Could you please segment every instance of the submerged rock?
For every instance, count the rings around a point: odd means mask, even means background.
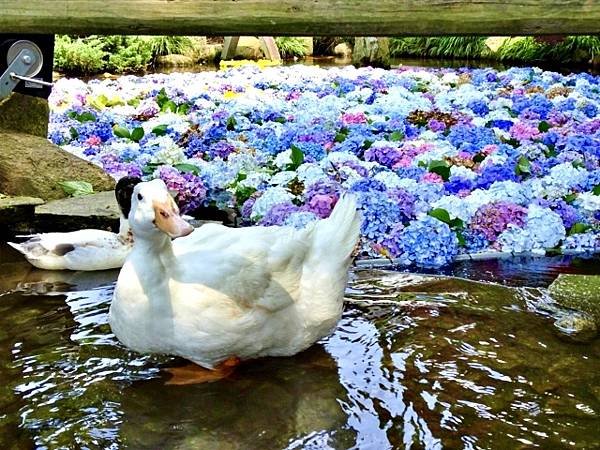
[[[84,228],[103,229],[108,229],[114,232],[118,231],[120,214],[114,191],[107,191],[85,196],[62,199],[49,202],[36,208],[36,232],[73,231]]]
[[[597,334],[597,327],[593,317],[589,314],[581,312],[572,312],[574,313],[567,314],[559,318],[554,322],[554,326],[561,336],[572,342],[581,343],[589,342],[595,338]]]
[[[27,134],[0,131],[0,192],[13,196],[26,196],[40,198],[44,200],[52,200],[62,198],[67,196],[58,183],[65,181],[86,181],[91,183],[96,192],[114,189],[114,180],[100,168],[89,162],[83,160],[52,144],[45,138]]]
[[[563,306],[585,312],[591,316],[595,323],[596,327],[600,326],[600,275],[583,275],[561,274],[548,288],[550,294],[557,303]]]
[[[42,199],[29,197],[10,197],[0,194],[0,236],[9,235],[11,230],[18,228],[18,226],[32,220],[34,213],[34,209],[36,206],[44,203]],[[19,229],[18,232],[27,232],[27,229]]]

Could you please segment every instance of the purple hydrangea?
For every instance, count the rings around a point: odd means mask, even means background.
[[[527,214],[527,209],[518,205],[513,203],[500,201],[484,205],[478,208],[471,222],[471,228],[482,233],[489,242],[495,242],[497,238],[507,227],[510,223],[519,227],[524,225]]]
[[[395,164],[399,162],[402,157],[401,153],[396,147],[389,145],[372,145],[369,149],[365,151],[364,156],[365,161],[374,161],[391,169]]]
[[[183,214],[196,209],[206,200],[207,190],[203,183],[201,178],[191,173],[181,173],[174,167],[163,165],[156,170],[155,176],[163,180],[167,186],[168,189],[177,192],[175,199],[179,206]]]
[[[292,213],[299,211],[299,207],[290,202],[285,203],[279,203],[272,206],[271,208],[259,222],[259,225],[266,226],[272,226],[276,225],[279,226],[283,225]]]

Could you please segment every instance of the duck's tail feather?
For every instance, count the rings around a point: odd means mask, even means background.
[[[358,241],[360,235],[361,219],[360,213],[357,209],[357,204],[356,197],[351,194],[345,194],[340,199],[335,206],[331,214],[328,218],[317,223],[313,232],[313,255],[324,260],[340,261],[348,261]]]
[[[16,250],[23,254],[27,253],[26,252],[22,245],[17,243],[9,242],[7,242],[7,244]]]

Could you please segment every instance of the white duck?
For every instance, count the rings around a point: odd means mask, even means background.
[[[360,219],[353,196],[345,196],[337,204],[330,217],[301,230],[285,227],[257,227],[234,229],[215,224],[207,224],[195,230],[180,217],[178,209],[161,179],[138,184],[134,190],[129,219],[134,238],[134,246],[119,275],[110,311],[110,324],[114,333],[123,344],[138,352],[178,355],[204,368],[214,370],[215,378],[199,376],[195,381],[205,381],[226,375],[229,367],[238,361],[266,356],[288,356],[300,352],[331,332],[340,319],[351,254],[359,238]]]
[[[121,268],[132,247],[132,239],[127,218],[131,204],[131,196],[135,185],[141,181],[139,178],[125,177],[118,182],[115,188],[115,192],[121,213],[119,234],[103,230],[87,229],[64,233],[59,232],[38,234],[34,235],[28,240],[22,243],[7,243],[12,247],[21,252],[32,265],[38,268],[48,270],[74,270],[89,271]]]

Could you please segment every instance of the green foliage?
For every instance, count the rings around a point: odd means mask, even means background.
[[[429,172],[435,173],[439,175],[446,181],[449,179],[450,173],[450,165],[446,161],[442,160],[435,160],[430,162],[428,168]]]
[[[447,37],[420,37],[392,38],[390,45],[391,57],[408,56],[442,58],[489,59],[504,61],[517,61],[531,63],[544,61],[568,64],[587,63],[600,55],[600,36],[568,36],[562,42],[552,43],[543,42],[533,37],[518,37],[507,39],[494,54],[485,44],[486,37],[477,37],[449,36]]]
[[[304,57],[308,54],[309,50],[307,43],[303,39],[296,37],[276,37],[275,40],[277,46],[280,54],[282,58]]]
[[[93,186],[89,182],[81,181],[64,181],[58,183],[65,193],[73,197],[78,197],[92,194],[94,193]]]
[[[190,38],[179,36],[157,36],[153,37],[133,36],[98,36],[92,35],[87,37],[57,36],[55,48],[55,69],[64,72],[72,74],[92,74],[107,71],[114,73],[126,73],[143,71],[155,60],[157,56],[169,54],[180,54],[189,50],[193,45]]]
[[[74,38],[65,35],[57,37],[55,45],[54,60],[55,68],[63,72],[72,73],[88,74],[100,72],[104,69],[106,53],[103,48],[103,43],[96,39],[92,40],[79,38]]]
[[[110,43],[106,48],[109,54],[108,60],[106,64],[106,70],[116,73],[131,72],[137,72],[145,70],[149,65],[152,59],[152,52],[148,41],[144,38],[133,36],[107,36],[106,38]]]
[[[600,54],[600,38],[596,36],[568,36],[562,42],[554,43],[549,43],[541,42],[532,37],[525,37],[508,40],[498,49],[497,56],[500,61],[515,61],[532,62],[541,61],[558,62],[566,64],[573,63],[585,63],[591,60],[596,56]]]
[[[480,58],[486,56],[488,51],[485,43],[486,37],[468,36],[448,36],[446,37],[422,37],[392,38],[390,42],[390,54],[395,57],[404,56],[432,57],[437,58]]]
[[[193,42],[189,37],[183,36],[154,36],[147,38],[147,40],[153,59],[159,56],[163,56],[173,54],[184,54],[190,50],[193,46]]]
[[[64,72],[74,74],[92,74],[107,71],[116,73],[133,72],[138,72],[146,69],[151,61],[152,53],[147,39],[135,36],[91,36],[84,37],[60,36],[56,39],[55,52],[55,69]]]

